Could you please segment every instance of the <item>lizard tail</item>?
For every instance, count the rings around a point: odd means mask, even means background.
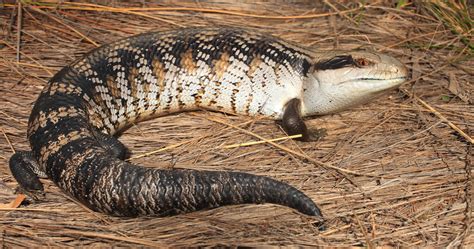
[[[117,216],[132,216],[151,215],[164,216],[215,208],[226,205],[272,203],[290,207],[308,215],[321,217],[321,212],[314,202],[302,192],[287,184],[267,177],[254,175],[246,173],[221,171],[203,171],[180,169],[167,170],[142,167],[109,156],[97,155],[84,160],[65,184],[72,181],[75,188],[63,188],[68,192],[91,209]]]

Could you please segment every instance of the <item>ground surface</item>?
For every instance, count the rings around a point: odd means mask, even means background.
[[[452,27],[428,5],[393,5],[383,2],[362,6],[337,4],[330,0],[320,4],[263,4],[194,3],[175,5],[130,5],[113,1],[105,7],[92,4],[48,3],[37,5],[0,5],[0,22],[3,26],[0,41],[0,142],[0,244],[9,247],[25,245],[76,246],[133,246],[265,245],[406,246],[444,246],[471,245],[474,241],[472,230],[472,139],[474,126],[473,83],[472,34]],[[12,191],[17,185],[8,168],[8,160],[12,153],[11,145],[17,150],[28,149],[26,130],[29,113],[38,93],[56,71],[98,45],[141,32],[207,25],[250,27],[319,50],[364,48],[387,52],[406,63],[411,73],[411,81],[374,102],[339,114],[308,120],[309,126],[327,128],[328,134],[321,142],[303,143],[288,140],[277,142],[287,150],[267,144],[227,149],[225,145],[258,140],[252,133],[271,139],[285,135],[272,121],[205,112],[182,113],[141,123],[129,129],[120,139],[133,151],[135,156],[168,146],[172,147],[150,156],[131,161],[151,167],[178,167],[213,170],[234,170],[269,176],[292,184],[307,194],[319,204],[328,220],[326,231],[320,232],[311,225],[312,220],[288,208],[272,205],[233,206],[166,218],[115,218],[89,211],[64,195],[48,180],[44,181],[48,197],[43,202],[11,208],[9,203],[17,197]],[[348,178],[298,156],[294,152],[359,174],[348,174]]]

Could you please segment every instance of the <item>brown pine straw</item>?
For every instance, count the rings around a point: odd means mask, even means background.
[[[469,248],[474,246],[472,227],[472,172],[474,108],[472,21],[465,1],[375,1],[361,2],[345,1],[255,2],[231,2],[130,3],[118,1],[73,2],[48,0],[43,2],[31,1],[0,3],[0,21],[2,28],[0,39],[0,154],[0,245],[6,247],[138,247],[261,246],[404,247]],[[337,114],[306,119],[309,128],[325,128],[328,134],[318,142],[303,143],[291,139],[271,120],[204,111],[175,114],[136,124],[119,137],[134,153],[128,161],[147,167],[240,171],[267,176],[289,183],[310,196],[320,207],[327,221],[325,231],[320,231],[313,225],[316,219],[302,215],[288,208],[274,205],[240,205],[168,217],[119,218],[93,212],[64,194],[50,180],[43,180],[47,196],[40,202],[22,201],[22,196],[15,193],[16,183],[9,170],[8,161],[14,150],[29,150],[26,134],[29,113],[40,91],[57,71],[96,47],[124,37],[152,30],[167,30],[193,26],[222,26],[241,27],[271,34],[316,50],[366,49],[380,51],[399,58],[410,69],[411,81],[371,103]]]
[[[422,100],[418,97],[414,95],[413,98],[419,102],[431,112],[434,114],[444,122],[445,122],[453,129],[457,132],[469,142],[469,143],[474,144],[474,139],[472,138],[463,131],[457,126],[451,122],[446,118],[439,112],[424,101]]]

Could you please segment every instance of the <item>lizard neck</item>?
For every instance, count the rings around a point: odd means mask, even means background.
[[[327,88],[327,84],[318,79],[313,75],[309,74],[303,90],[302,113],[303,116],[323,115],[337,112],[355,105],[359,103],[350,102],[350,101],[347,102],[343,99],[347,99],[342,92],[337,92],[336,88]]]

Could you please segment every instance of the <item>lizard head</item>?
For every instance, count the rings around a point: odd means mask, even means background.
[[[357,51],[336,53],[317,59],[313,67],[312,71],[308,76],[308,80],[304,90],[303,111],[304,115],[316,115],[332,113],[339,111],[370,101],[388,90],[399,87],[408,77],[408,72],[405,66],[401,62],[394,58],[380,53]]]

